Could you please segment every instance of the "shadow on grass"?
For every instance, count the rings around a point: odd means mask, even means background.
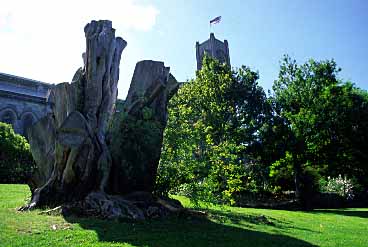
[[[66,220],[72,223],[78,223],[82,228],[95,231],[98,235],[100,241],[109,242],[127,243],[132,245],[141,247],[145,246],[150,247],[170,247],[174,246],[178,247],[215,246],[220,246],[224,247],[228,246],[241,247],[250,246],[254,247],[259,246],[291,246],[296,247],[300,246],[311,247],[316,246],[301,240],[287,236],[250,230],[213,222],[204,217],[186,218],[171,218],[141,222],[118,222],[106,221],[95,219],[68,217]]]
[[[245,225],[249,228],[252,228],[251,224],[256,225],[265,225],[274,227],[278,229],[289,229],[291,228],[295,230],[300,230],[309,232],[313,233],[317,233],[317,232],[306,228],[302,228],[294,225],[289,222],[276,219],[268,216],[260,215],[250,215],[241,213],[231,212],[216,210],[209,210],[210,215],[211,213],[211,218],[215,219],[216,221],[224,223],[229,221],[234,224],[241,225]]]
[[[368,218],[368,211],[358,210],[353,210],[355,211],[340,209],[338,210],[316,210],[308,212],[309,213],[313,213],[317,214],[321,213],[326,214],[334,214],[343,216],[347,216],[364,218]]]

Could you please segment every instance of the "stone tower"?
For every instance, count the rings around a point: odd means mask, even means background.
[[[196,52],[197,66],[197,70],[200,70],[202,66],[202,61],[205,53],[214,58],[220,60],[218,61],[228,64],[230,67],[230,58],[228,44],[227,40],[221,41],[215,38],[214,33],[210,33],[210,38],[206,41],[202,43],[196,42]]]

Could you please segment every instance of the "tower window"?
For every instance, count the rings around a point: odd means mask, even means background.
[[[221,63],[225,63],[226,61],[225,55],[224,51],[219,49],[219,50],[216,51],[216,57]]]

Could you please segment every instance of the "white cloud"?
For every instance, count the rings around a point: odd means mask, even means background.
[[[134,0],[103,0],[105,1],[97,0],[80,1],[66,0],[61,1],[41,0],[36,0],[30,1],[24,0],[12,0],[2,4],[0,12],[0,20],[6,20],[10,16],[12,29],[22,29],[48,27],[53,31],[55,28],[68,29],[70,25],[76,26],[80,25],[84,25],[92,19],[110,19],[122,30],[130,30],[147,31],[151,29],[155,23],[155,20],[159,12],[153,5],[138,5]]]
[[[107,19],[112,20],[117,35],[127,40],[129,50],[129,40],[133,37],[135,32],[145,32],[151,30],[154,26],[159,12],[153,5],[141,5],[132,0],[105,0],[73,1],[65,0],[61,1],[41,0],[13,0],[2,3],[0,13],[0,72],[8,73],[53,83],[64,81],[70,81],[75,70],[82,65],[81,55],[85,48],[85,41],[83,29],[86,24],[92,20]],[[119,86],[120,93],[125,93],[127,86]],[[124,62],[126,49],[123,53],[121,67],[125,66]],[[119,77],[125,81],[130,80],[125,74]],[[132,60],[134,56],[130,56],[128,63],[136,64]],[[129,69],[135,65],[128,64]],[[134,73],[129,71],[128,75]]]

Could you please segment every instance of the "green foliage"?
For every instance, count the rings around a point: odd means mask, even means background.
[[[121,138],[118,138],[123,141],[120,146],[121,148],[120,152],[128,156],[127,159],[139,164],[141,161],[149,159],[153,154],[155,147],[160,144],[160,130],[162,127],[158,121],[155,121],[148,117],[147,111],[143,111],[143,119],[137,119],[133,116],[127,115],[121,123]]]
[[[287,151],[284,157],[275,161],[270,167],[270,174],[269,172],[270,177],[274,184],[281,187],[285,190],[289,189],[290,190],[294,189],[293,188],[288,186],[293,183],[293,176],[294,178],[293,169],[293,155],[289,152]]]
[[[164,134],[164,140],[156,185],[156,193],[163,195],[181,192],[197,201],[234,204],[242,194],[251,193],[275,192],[295,190],[298,197],[305,202],[322,188],[319,182],[329,176],[336,177],[340,174],[353,178],[364,188],[368,188],[368,103],[368,92],[354,87],[353,83],[340,81],[337,76],[340,70],[334,61],[317,61],[311,60],[301,65],[286,56],[282,61],[278,79],[274,82],[272,94],[268,99],[263,90],[258,84],[258,74],[244,66],[234,72],[226,65],[207,57],[204,60],[202,69],[197,71],[196,78],[183,84],[169,103],[169,119]],[[110,148],[119,166],[117,178],[127,178],[128,186],[139,186],[141,173],[155,178],[155,168],[147,173],[144,169],[151,169],[147,165],[160,158],[157,148],[160,144],[163,127],[155,118],[151,108],[144,108],[136,116],[129,116],[122,113],[116,114],[110,129]],[[122,109],[122,102],[116,106]]]
[[[339,174],[343,174],[358,178],[360,182],[368,186],[367,180],[368,170],[368,157],[366,153],[368,136],[368,103],[367,92],[357,89],[350,82],[344,83],[337,79],[338,69],[334,61],[323,61],[319,62],[312,60],[300,66],[293,60],[286,56],[281,65],[279,77],[273,85],[274,92],[273,101],[276,116],[282,120],[279,135],[286,137],[284,155],[275,160],[271,168],[272,177],[280,179],[280,177],[290,181],[290,174],[293,174],[297,192],[302,193],[306,190],[313,191],[317,188],[316,182],[310,183],[310,180],[315,181],[321,176],[327,177],[327,175],[337,176]],[[275,153],[280,151],[274,148]]]
[[[142,186],[149,181],[154,179],[156,171],[153,164],[157,164],[159,159],[160,154],[157,147],[161,146],[163,127],[162,125],[158,120],[154,119],[154,115],[149,107],[144,107],[137,115],[129,115],[123,111],[115,114],[114,118],[110,127],[109,134],[109,148],[111,152],[116,169],[114,172],[120,174],[116,178],[121,179],[127,184],[127,188],[119,188],[120,192],[124,192],[125,189],[133,188],[137,190],[143,190]]]
[[[113,153],[115,157],[120,157],[123,152],[128,159],[139,163],[138,159],[144,160],[152,155],[151,149],[159,145],[160,138],[160,131],[162,128],[161,124],[153,119],[151,110],[147,107],[142,111],[143,119],[138,119],[137,117],[122,113],[122,117],[116,132],[111,134],[120,136],[117,138],[113,138],[117,143],[111,145]]]
[[[14,133],[11,125],[0,122],[0,183],[25,183],[32,171],[34,167],[34,162],[31,154],[29,145],[24,137]]]
[[[224,203],[234,203],[235,195],[250,188],[253,180],[248,176],[246,167],[253,159],[250,152],[257,141],[257,134],[264,121],[264,113],[266,106],[266,97],[261,87],[257,86],[258,74],[245,67],[233,72],[227,65],[206,57],[204,60],[202,70],[198,71],[195,80],[184,83],[177,93],[171,100],[169,104],[169,118],[167,127],[164,134],[164,144],[160,162],[157,185],[157,190],[164,194],[176,189],[184,184],[187,191],[193,199],[199,199],[211,202]]]

